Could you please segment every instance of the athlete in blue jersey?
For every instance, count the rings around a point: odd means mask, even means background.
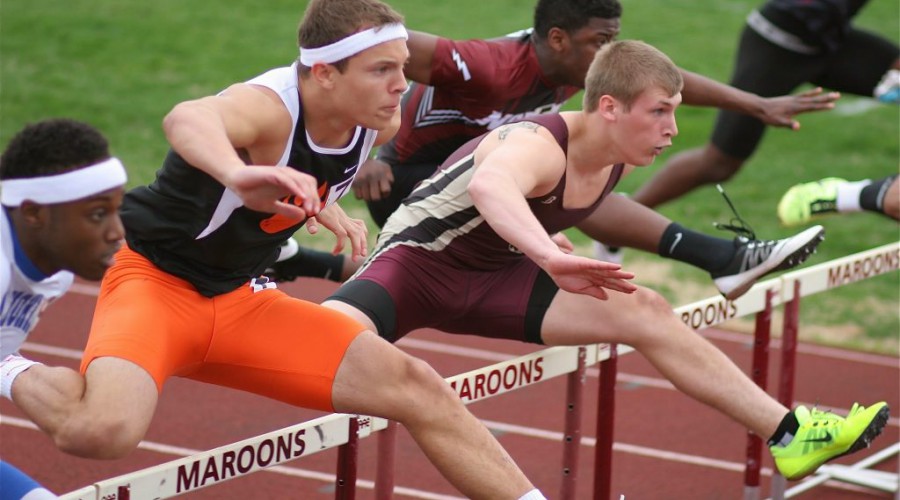
[[[59,498],[49,491],[19,469],[0,459],[0,494],[0,500],[49,500]]]
[[[341,286],[324,304],[352,316],[392,342],[417,328],[432,327],[446,332],[504,338],[549,345],[627,344],[640,352],[681,391],[730,417],[758,435],[766,437],[780,473],[795,480],[814,472],[823,462],[866,447],[888,421],[888,409],[883,401],[866,408],[855,405],[846,418],[801,406],[790,412],[749,379],[727,356],[682,322],[662,296],[628,281],[634,276],[614,264],[566,253],[554,236],[574,225],[603,205],[627,165],[648,166],[670,145],[678,132],[674,112],[681,102],[682,75],[665,55],[640,41],[611,42],[598,51],[587,77],[583,111],[537,116],[499,128],[467,143],[449,158],[435,175],[419,185],[387,222],[374,251],[355,276]],[[823,430],[835,439],[821,440]]]
[[[110,265],[125,233],[117,212],[123,197],[126,174],[121,162],[110,156],[107,142],[100,132],[84,123],[68,119],[51,119],[27,125],[12,138],[0,159],[0,247],[0,293],[2,297],[0,314],[0,396],[12,399],[16,404],[25,403],[29,395],[12,389],[17,378],[51,378],[57,380],[76,380],[82,378],[76,371],[61,367],[51,368],[23,357],[19,350],[29,334],[34,329],[43,310],[66,292],[76,276],[89,280],[99,280]],[[36,500],[55,497],[14,467],[0,460],[0,498]]]

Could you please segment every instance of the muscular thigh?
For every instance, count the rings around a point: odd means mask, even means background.
[[[827,57],[823,55],[812,55],[796,53],[778,46],[764,39],[751,29],[745,28],[742,33],[730,84],[735,87],[767,97],[772,97],[790,93],[803,83],[810,82],[824,71],[827,65]]]
[[[678,320],[672,312],[671,307],[659,294],[647,288],[639,286],[636,292],[629,294],[610,291],[608,300],[600,300],[587,295],[560,291],[555,297],[546,314],[542,329],[543,338],[548,345],[578,345],[600,343],[624,343],[635,347],[641,344],[643,338],[660,334],[669,334],[673,327],[672,322]]]
[[[332,388],[335,376],[348,347],[355,337],[365,329],[362,325],[343,314],[316,304],[291,297],[276,289],[268,289],[254,292],[248,285],[215,299],[216,317],[215,329],[205,361],[189,378],[251,392],[301,407],[332,411]]]
[[[139,366],[149,373],[160,392],[168,376],[189,372],[202,363],[212,330],[213,310],[211,301],[197,293],[187,282],[166,274],[126,247],[116,255],[116,262],[104,277],[94,314],[91,331],[82,361],[81,372],[85,372],[94,360],[101,357],[114,357],[129,361]]]

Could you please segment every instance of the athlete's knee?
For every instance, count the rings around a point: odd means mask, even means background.
[[[404,373],[403,382],[409,391],[440,396],[446,396],[454,394],[444,379],[436,372],[434,368],[424,361],[408,355],[404,368]]]
[[[116,459],[125,457],[137,447],[143,437],[144,428],[123,415],[119,416],[108,414],[97,416],[82,414],[76,417],[71,418],[61,426],[53,437],[56,446],[62,451],[79,457],[99,459]]]
[[[393,394],[398,398],[394,407],[401,413],[397,416],[397,420],[430,420],[437,416],[441,416],[455,406],[461,406],[458,396],[441,376],[427,363],[411,356],[406,356]]]
[[[708,183],[720,183],[730,180],[733,176],[739,172],[746,160],[742,158],[736,157],[725,153],[710,144],[704,151],[700,161],[702,162],[703,180]]]
[[[635,334],[641,336],[661,334],[665,334],[665,328],[661,326],[671,321],[675,318],[672,311],[672,305],[660,294],[652,289],[641,287],[633,294],[635,311],[632,312],[642,320],[634,322],[633,327]]]
[[[735,164],[717,164],[714,168],[707,170],[707,177],[704,179],[709,183],[720,183],[727,182],[737,174],[742,164],[733,165]]]
[[[638,300],[642,308],[646,312],[656,315],[670,316],[672,312],[672,307],[669,301],[659,293],[654,290],[647,288],[640,288],[638,295]]]

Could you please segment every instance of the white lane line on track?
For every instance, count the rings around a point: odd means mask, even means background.
[[[335,475],[315,471],[280,465],[275,465],[260,470],[260,472],[270,472],[288,476],[330,483],[335,483]],[[148,451],[180,457],[186,457],[203,453],[205,451],[175,446],[145,440],[138,443],[138,448]],[[411,488],[395,486],[394,494],[427,500],[464,500],[463,497],[444,495]],[[11,425],[16,427],[39,431],[36,425],[25,419],[4,415],[0,415],[0,425]],[[357,487],[370,490],[374,489],[374,482],[369,480],[357,479]]]
[[[618,442],[614,442],[613,447],[615,451],[676,462],[713,468],[733,472],[743,472],[745,464],[658,449]],[[507,423],[481,419],[483,423],[492,430],[529,437],[559,442],[563,442],[563,433]],[[582,437],[581,445],[587,447],[594,447],[597,439],[590,437]],[[762,474],[772,475],[772,469],[763,467]]]
[[[454,349],[446,350],[447,345],[439,343],[406,338],[399,342],[405,346],[429,351],[454,354],[461,356],[497,362],[509,359],[515,355],[504,354],[476,349],[458,347]],[[617,383],[633,384],[641,386],[667,390],[678,390],[668,380],[619,372],[617,376]],[[80,360],[82,356],[82,351],[29,342],[25,342],[22,346],[22,350],[60,357],[65,359]],[[840,408],[830,406],[824,409],[843,415],[849,412],[849,408]],[[890,416],[887,425],[900,427],[900,417]],[[587,370],[588,376],[595,377],[599,376],[599,370],[594,368]],[[812,407],[817,406],[817,404],[797,401],[797,403]]]

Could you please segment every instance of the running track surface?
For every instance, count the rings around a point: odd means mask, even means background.
[[[613,459],[613,498],[640,499],[738,499],[744,496],[743,473],[746,433],[739,425],[674,390],[638,353],[620,357],[615,416],[615,443]],[[244,393],[181,379],[168,381],[144,444],[124,460],[98,461],[75,458],[62,453],[7,400],[1,401],[0,445],[4,459],[23,469],[51,490],[60,494],[106,479],[292,425],[322,415]],[[468,406],[491,429],[531,479],[549,498],[559,497],[565,393],[565,377],[558,378]],[[795,400],[844,413],[855,399],[865,403],[887,400],[893,415],[873,448],[836,461],[848,464],[900,440],[897,417],[900,406],[900,369],[897,358],[844,352],[800,343]],[[328,450],[278,467],[196,491],[181,498],[196,499],[332,498],[336,451]],[[70,293],[48,309],[30,340],[26,355],[49,364],[77,367],[81,348],[85,344],[96,292],[93,285],[78,284]],[[404,350],[430,363],[446,377],[536,350],[535,346],[422,330],[399,343]],[[397,486],[405,489],[395,498],[454,498],[460,495],[434,470],[401,427],[397,447]],[[592,498],[597,384],[597,367],[588,371],[577,498]],[[748,373],[751,357],[751,336],[713,329],[702,332]],[[799,497],[814,499],[851,499],[892,498],[890,494],[830,482]],[[370,485],[375,476],[376,437],[360,440],[358,499],[374,498]],[[320,302],[335,286],[322,280],[301,280],[281,286],[289,293]],[[770,350],[769,393],[776,391],[779,349]],[[768,495],[772,462],[765,452],[761,496]],[[898,463],[896,456],[876,468],[897,473]]]

